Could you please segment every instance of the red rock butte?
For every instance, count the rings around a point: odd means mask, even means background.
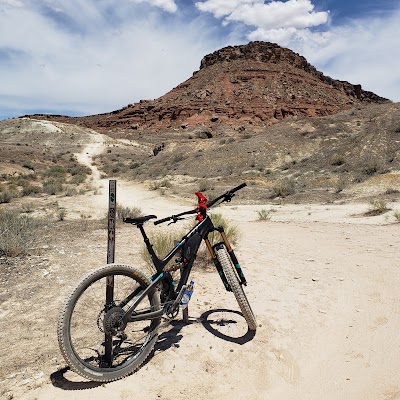
[[[331,115],[364,103],[382,103],[390,101],[371,92],[365,91],[359,85],[333,79],[325,75],[307,62],[305,58],[290,50],[268,42],[252,42],[246,45],[226,47],[204,57],[199,70],[194,72],[193,76],[160,98],[153,100],[141,100],[140,102],[109,113],[83,117],[70,117],[35,115],[35,117],[55,119],[98,129],[152,129],[156,130],[168,128],[215,124],[236,125],[247,123],[268,125],[288,117],[305,117]]]

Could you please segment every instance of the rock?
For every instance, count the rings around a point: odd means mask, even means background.
[[[228,46],[205,56],[201,61],[199,70],[190,78],[158,99],[142,101],[108,113],[84,117],[73,117],[41,115],[29,116],[35,118],[53,120],[81,125],[98,130],[119,130],[124,128],[139,130],[148,129],[156,132],[159,128],[175,127],[204,126],[211,121],[216,125],[221,124],[236,126],[258,122],[267,125],[289,117],[305,117],[331,115],[350,108],[360,103],[383,103],[387,100],[348,82],[336,80],[324,75],[297,53],[272,43],[258,41],[239,46]]]

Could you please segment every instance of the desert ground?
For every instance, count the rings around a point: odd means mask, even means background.
[[[245,289],[259,325],[255,334],[249,333],[232,294],[225,292],[217,274],[211,268],[196,264],[192,274],[195,281],[195,291],[189,307],[190,324],[183,324],[180,316],[163,327],[153,355],[139,371],[122,380],[106,384],[87,382],[68,369],[58,348],[56,332],[58,310],[67,293],[87,273],[105,263],[107,235],[101,219],[107,210],[107,182],[92,163],[93,157],[102,151],[103,142],[98,137],[78,154],[78,161],[92,168],[91,183],[98,191],[71,197],[55,195],[59,206],[67,210],[66,219],[43,229],[45,240],[29,257],[13,260],[2,257],[0,328],[1,332],[0,394],[6,400],[119,399],[167,400],[192,398],[200,400],[223,398],[237,399],[356,400],[400,400],[400,278],[398,261],[400,227],[392,212],[400,209],[400,203],[389,203],[390,212],[374,216],[365,215],[369,205],[360,203],[334,204],[241,204],[240,193],[229,203],[216,210],[238,227],[241,235],[235,248],[249,283]],[[155,214],[161,218],[193,207],[194,201],[161,195],[145,186],[117,180],[117,204],[140,207],[144,214]],[[135,227],[117,224],[116,262],[146,268],[140,256],[141,242]],[[270,211],[268,220],[260,221],[257,212],[263,209]],[[149,223],[149,230],[163,229],[167,231],[173,227],[153,227]],[[83,213],[92,216],[88,220],[82,218]]]

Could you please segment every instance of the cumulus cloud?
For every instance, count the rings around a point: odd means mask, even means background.
[[[304,33],[295,41],[289,43],[290,47],[301,53],[313,64],[319,66],[324,73],[338,79],[346,80],[352,83],[360,83],[365,90],[369,90],[395,101],[400,101],[400,54],[397,50],[400,46],[400,8],[385,18],[373,17],[360,20],[351,20],[346,25],[333,27],[328,31],[317,36]]]
[[[314,6],[310,0],[301,0],[273,1],[266,3],[262,0],[235,0],[228,3],[222,0],[207,0],[204,2],[197,2],[196,6],[199,10],[210,12],[217,18],[224,18],[224,24],[231,22],[240,22],[250,26],[256,27],[256,29],[248,34],[249,39],[253,40],[256,39],[260,40],[274,37],[287,38],[294,34],[297,30],[318,26],[324,24],[328,21],[329,12],[314,12]]]
[[[271,1],[267,3],[261,0],[209,0],[196,3],[196,8],[202,12],[194,14],[193,3],[168,0],[147,0],[149,7],[145,7],[144,0],[0,0],[0,118],[34,112],[46,112],[74,114],[85,114],[107,112],[139,100],[159,97],[189,77],[199,66],[203,56],[224,46],[242,44],[249,40],[264,40],[276,42],[303,55],[320,70],[334,78],[362,84],[363,88],[400,102],[400,39],[400,10],[395,11],[389,16],[380,14],[366,19],[347,20],[346,25],[336,26],[327,12],[316,12],[309,0]],[[213,25],[203,12],[210,13],[226,25]]]
[[[0,109],[4,114],[28,113],[32,110],[46,110],[59,113],[65,110],[69,113],[80,114],[107,112],[139,100],[159,97],[189,77],[199,67],[202,57],[216,48],[215,42],[199,24],[177,19],[168,24],[164,20],[163,11],[157,7],[150,13],[143,14],[141,6],[128,0],[105,0],[101,2],[94,0],[26,0],[23,7],[18,7],[9,0],[6,8],[0,2]]]
[[[147,3],[153,6],[156,6],[161,8],[165,10],[166,11],[171,12],[173,13],[177,11],[177,7],[174,1],[175,0],[132,0],[133,2],[140,3]]]

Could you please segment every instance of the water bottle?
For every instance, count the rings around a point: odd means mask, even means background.
[[[191,280],[189,285],[186,288],[182,297],[180,305],[181,309],[183,309],[187,308],[188,304],[193,293],[193,288],[194,282],[195,281]]]

